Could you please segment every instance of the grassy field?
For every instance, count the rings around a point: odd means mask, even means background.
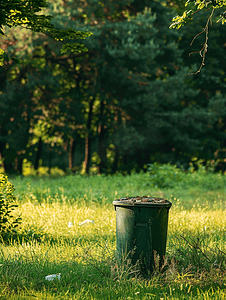
[[[220,299],[226,299],[226,203],[225,199],[226,193],[224,176],[217,174],[210,174],[194,173],[182,178],[173,176],[168,186],[160,189],[151,179],[149,174],[142,173],[128,176],[103,176],[83,177],[78,175],[52,178],[48,177],[23,177],[9,178],[16,188],[15,194],[18,198],[19,206],[18,211],[21,212],[23,222],[18,230],[18,237],[7,244],[0,244],[0,299],[154,299],[158,300],[169,299],[195,299],[199,300]],[[142,278],[136,268],[126,264],[118,265],[115,257],[116,243],[115,213],[112,201],[120,197],[145,195],[165,197],[173,203],[169,216],[168,240],[167,245],[167,258],[163,272],[156,271],[152,278],[148,279]],[[44,276],[60,273],[60,280],[48,281]],[[80,225],[86,218],[94,222]]]

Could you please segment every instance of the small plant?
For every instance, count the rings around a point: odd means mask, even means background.
[[[21,219],[20,216],[16,217],[13,212],[18,206],[16,202],[17,198],[15,197],[13,193],[15,189],[14,188],[13,184],[9,182],[7,176],[0,174],[0,236],[3,241],[7,240],[15,234],[16,232],[15,228],[21,223]]]
[[[182,170],[173,165],[167,164],[162,165],[157,163],[152,163],[154,164],[148,164],[148,171],[151,176],[151,181],[154,186],[160,188],[169,188],[174,186],[177,182],[182,180],[183,179],[185,174],[184,174]]]

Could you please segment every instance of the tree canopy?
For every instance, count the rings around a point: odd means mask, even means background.
[[[88,51],[80,53],[62,53],[60,44],[47,35],[34,33],[19,26],[6,31],[7,36],[1,38],[3,47],[11,57],[17,56],[20,60],[20,64],[6,63],[0,70],[0,161],[6,172],[22,172],[23,163],[28,161],[37,171],[40,165],[51,168],[56,166],[65,171],[90,173],[94,172],[105,173],[140,171],[145,164],[155,162],[176,164],[187,169],[192,159],[196,158],[208,161],[224,155],[226,147],[225,114],[226,96],[226,82],[224,66],[222,62],[225,56],[224,39],[226,28],[213,23],[211,34],[212,47],[208,51],[208,66],[198,75],[192,77],[186,75],[197,68],[195,56],[188,57],[189,41],[202,29],[209,11],[200,12],[201,17],[194,19],[190,26],[185,26],[178,30],[169,30],[169,24],[178,1],[177,13],[182,12],[181,1],[145,0],[49,0],[49,14],[54,17],[51,21],[57,29],[71,28],[85,32],[93,32],[92,36],[83,42]],[[203,37],[199,34],[194,43],[194,47],[199,48]],[[168,6],[173,2],[173,9]]]
[[[84,39],[91,35],[91,32],[77,31],[71,28],[65,29],[56,29],[54,25],[51,22],[53,16],[43,13],[48,6],[48,5],[46,0],[1,0],[0,3],[0,34],[5,36],[5,27],[11,28],[16,26],[20,26],[31,30],[35,32],[43,33],[49,36],[58,41],[62,41],[63,45],[60,52],[64,53],[68,51],[68,50],[75,53],[79,53],[83,51],[87,51],[87,49],[84,45],[77,42],[69,43],[66,41],[73,40]],[[18,58],[9,58],[4,48],[0,48],[0,66],[4,64],[4,60],[8,61],[11,59],[18,63]]]

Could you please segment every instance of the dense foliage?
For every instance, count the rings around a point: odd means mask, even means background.
[[[46,0],[28,0],[30,1],[23,0],[17,1],[9,0],[1,0],[0,5],[1,14],[0,19],[0,35],[6,35],[5,28],[9,27],[10,28],[18,26],[32,30],[34,32],[40,32],[49,35],[56,40],[63,42],[64,45],[62,47],[61,52],[64,53],[69,50],[72,52],[79,53],[83,51],[87,50],[83,44],[73,43],[66,43],[65,40],[72,39],[84,39],[92,33],[83,32],[74,30],[71,28],[64,30],[60,29],[56,29],[51,22],[52,16],[50,15],[43,14],[43,10],[48,7]],[[10,59],[4,48],[0,48],[0,66],[4,65],[4,61],[8,61],[11,59],[15,62],[19,62],[18,58],[12,57]]]
[[[2,44],[13,58],[16,54],[21,61],[20,66],[8,61],[0,70],[0,108],[2,112],[0,116],[0,158],[5,171],[22,173],[23,161],[30,161],[36,171],[41,164],[51,168],[56,165],[63,170],[106,173],[139,171],[148,163],[158,162],[176,164],[187,169],[192,158],[204,159],[204,163],[211,160],[213,164],[218,160],[218,167],[224,170],[225,144],[225,73],[223,64],[225,48],[223,41],[224,27],[219,30],[216,24],[211,29],[212,48],[208,53],[208,66],[198,75],[192,77],[187,74],[197,69],[197,57],[188,55],[190,50],[188,45],[206,18],[206,12],[200,12],[201,16],[188,27],[182,27],[179,32],[168,28],[175,11],[181,11],[177,1],[137,1],[133,0],[95,1],[65,1],[49,1],[48,12],[54,17],[51,22],[57,29],[70,28],[84,32],[90,32],[94,34],[83,42],[88,51],[80,53],[62,53],[60,45],[46,36],[31,33],[19,27],[7,32],[7,37],[2,39]],[[202,42],[201,37],[197,37],[195,46],[199,47]],[[217,55],[214,47],[218,47]]]
[[[14,186],[8,180],[7,176],[0,174],[0,239],[1,241],[9,239],[15,232],[16,234],[15,228],[19,225],[21,220],[19,216],[15,216],[14,211],[18,206],[17,202],[15,201],[17,200],[14,194]]]

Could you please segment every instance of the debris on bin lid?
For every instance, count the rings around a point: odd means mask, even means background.
[[[139,197],[141,196],[138,196],[134,197],[126,197],[115,200],[118,201],[121,203],[135,204],[139,203],[143,203],[152,204],[150,203],[157,204],[164,204],[162,203],[168,204],[170,203],[167,199],[163,198],[155,197],[156,196],[151,197],[149,196],[145,196]]]

